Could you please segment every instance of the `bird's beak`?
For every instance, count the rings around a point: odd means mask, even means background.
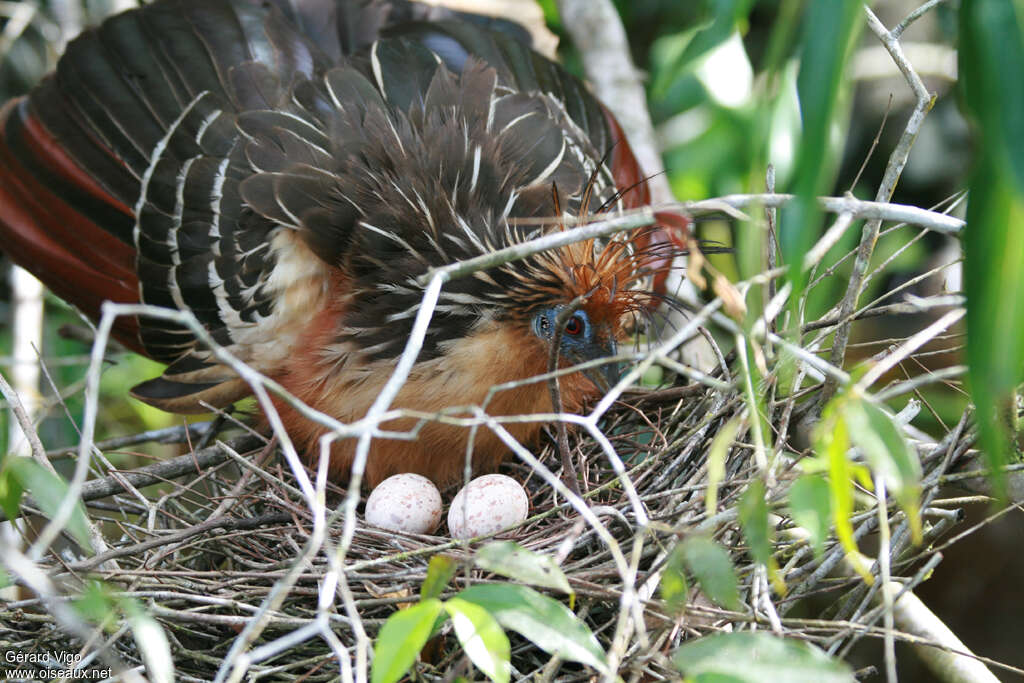
[[[593,367],[583,371],[584,375],[594,383],[601,392],[607,392],[618,382],[621,376],[620,363],[616,361],[609,361],[597,367]],[[617,354],[617,346],[614,340],[609,340],[604,343],[598,343],[593,345],[586,354],[587,358],[581,358],[580,361],[587,361],[613,357]]]

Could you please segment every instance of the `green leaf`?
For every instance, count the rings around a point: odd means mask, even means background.
[[[552,557],[526,549],[511,541],[500,541],[487,544],[478,551],[474,559],[477,567],[529,584],[558,590],[568,594],[574,593],[566,577]]]
[[[766,490],[763,481],[755,479],[742,495],[739,504],[739,519],[742,531],[755,561],[767,568],[769,577],[777,593],[784,594],[787,588],[779,575],[777,563],[773,555],[774,530],[769,520],[769,510],[766,498]]]
[[[754,480],[743,493],[740,499],[738,511],[741,528],[753,557],[758,563],[767,565],[772,560],[772,530],[768,518],[768,508],[765,496],[765,486],[761,480]]]
[[[1019,234],[1024,221],[1024,196],[1010,186],[1006,165],[996,168],[991,162],[978,168],[972,177],[967,215],[972,235],[965,243],[966,256],[964,278],[967,301],[967,353],[971,396],[976,408],[981,447],[993,472],[993,481],[998,497],[1005,497],[1006,475],[1002,468],[1010,459],[1017,430],[1015,389],[1021,381],[1021,368],[1024,363],[1024,274],[1024,241]]]
[[[470,587],[459,593],[458,597],[483,607],[505,628],[517,632],[549,654],[557,655],[563,659],[588,665],[603,673],[609,672],[605,653],[587,626],[572,612],[559,602],[525,586],[504,584],[482,584]]]
[[[850,444],[847,424],[836,407],[839,402],[845,400],[845,396],[838,396],[832,400],[823,412],[823,418],[816,429],[815,440],[815,450],[828,463],[829,485],[833,522],[838,540],[846,551],[848,561],[867,584],[873,583],[873,577],[860,559],[851,519],[853,510],[854,470],[847,457]]]
[[[1024,109],[1024,84],[1016,76],[1024,72],[1024,8],[1013,0],[963,0],[959,13],[961,42],[959,52],[961,75],[959,83],[964,92],[966,105],[978,124],[978,133],[983,145],[982,156],[989,154],[1008,163],[1018,192],[1024,192],[1024,118],[1020,114]],[[972,240],[977,236],[975,223],[970,223]],[[1015,232],[1020,226],[1006,226]]]
[[[682,544],[677,544],[668,555],[659,586],[662,597],[666,602],[670,612],[678,614],[684,610],[687,603],[689,588],[685,573],[685,567]]]
[[[684,563],[696,579],[701,589],[708,598],[717,604],[728,609],[739,609],[738,581],[728,553],[720,546],[709,538],[701,536],[692,536],[681,542]]]
[[[819,233],[821,211],[813,197],[824,191],[835,171],[838,148],[830,144],[830,129],[833,123],[841,83],[849,83],[843,77],[850,48],[861,24],[861,3],[855,0],[833,0],[829,2],[812,2],[807,5],[797,84],[802,124],[802,133],[795,166],[791,191],[798,197],[783,208],[779,221],[779,239],[785,262],[791,267],[787,275],[794,284],[793,302],[799,301],[806,277],[801,268],[802,259]]]
[[[7,520],[13,520],[19,517],[20,513],[20,504],[24,489],[10,467],[3,467],[0,471],[0,510],[2,510]],[[12,455],[7,460],[13,460],[16,456]]]
[[[25,457],[17,457],[8,459],[7,466],[21,487],[28,492],[47,518],[52,519],[56,514],[62,502],[68,495],[68,484],[60,477],[33,460]],[[82,548],[92,550],[85,509],[81,501],[76,501],[66,528]]]
[[[678,648],[672,662],[688,679],[698,683],[725,680],[743,683],[762,683],[768,681],[785,681],[789,683],[853,683],[855,678],[846,664],[830,657],[817,647],[803,641],[778,637],[765,632],[737,632],[713,634],[687,643]]]
[[[725,468],[728,451],[735,439],[741,424],[741,418],[737,416],[729,420],[718,433],[713,440],[708,454],[708,484],[706,496],[706,514],[710,517],[717,513],[717,503],[719,486],[725,475]]]
[[[866,400],[851,397],[842,402],[842,414],[848,425],[851,440],[863,453],[873,471],[884,479],[888,488],[907,515],[915,540],[921,539],[921,528],[918,502],[920,494],[921,466],[917,455],[894,422],[880,407]]]
[[[706,54],[730,37],[737,29],[737,23],[745,19],[749,14],[754,0],[711,0],[713,12],[713,20],[708,26],[695,35],[693,39],[688,45],[680,60],[681,64],[684,65]]]
[[[374,649],[374,657],[371,675],[371,683],[394,683],[400,680],[411,667],[432,633],[434,622],[443,609],[443,603],[436,598],[422,601],[416,605],[393,613],[381,628]]]
[[[458,569],[458,564],[453,558],[438,554],[430,558],[427,574],[421,587],[421,599],[425,600],[440,597],[446,587],[454,576]]]
[[[817,558],[821,557],[824,551],[824,543],[828,536],[831,514],[828,482],[823,477],[816,474],[804,474],[792,485],[789,492],[790,511],[795,522],[809,533],[811,545]]]
[[[476,666],[492,680],[501,683],[507,683],[510,678],[510,643],[502,628],[492,615],[483,607],[455,596],[443,604],[451,618],[455,632],[464,650]]]
[[[917,493],[920,487],[921,467],[917,455],[894,422],[881,408],[865,400],[851,398],[842,402],[842,412],[848,426],[851,440],[864,454],[873,471],[883,476],[890,491],[897,495],[906,490]]]
[[[1017,76],[1024,68],[1023,7],[1010,0],[964,0],[960,9],[960,86],[963,90],[963,99],[976,130],[976,164],[969,181],[970,200],[966,211],[970,237],[963,240],[965,252],[964,279],[967,302],[967,354],[971,396],[976,407],[980,444],[993,471],[993,482],[998,497],[1006,496],[1006,476],[1001,467],[1009,460],[1018,431],[1015,388],[1024,380],[1024,246],[1020,231],[1024,220],[1024,119],[1024,83]]]

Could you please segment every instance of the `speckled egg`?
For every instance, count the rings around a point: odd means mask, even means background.
[[[452,538],[463,539],[494,533],[515,525],[528,518],[529,500],[522,486],[512,478],[498,473],[479,477],[473,480],[458,492],[452,501],[447,518],[449,530]]]
[[[368,524],[385,529],[418,534],[429,534],[435,531],[440,521],[442,512],[442,500],[438,490],[430,480],[418,474],[404,473],[391,476],[383,481],[370,493],[365,506],[365,519]]]

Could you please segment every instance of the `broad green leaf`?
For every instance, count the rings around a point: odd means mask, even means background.
[[[710,517],[717,513],[717,505],[719,485],[724,478],[726,461],[728,452],[736,437],[741,423],[742,418],[738,416],[729,420],[718,433],[713,440],[708,454],[708,485],[706,495],[706,514]]]
[[[68,483],[30,458],[18,457],[8,459],[7,466],[22,488],[29,492],[33,500],[47,518],[52,519],[56,514],[62,502],[68,496]],[[85,509],[80,500],[76,501],[72,514],[67,523],[67,529],[82,548],[92,550]]]
[[[848,427],[851,440],[864,454],[873,471],[883,476],[890,491],[896,496],[909,489],[916,494],[920,487],[921,467],[916,454],[893,421],[882,409],[868,401],[852,397],[842,402],[842,413]]]
[[[650,89],[655,97],[663,97],[668,89],[682,78],[692,73],[694,62],[728,39],[737,29],[737,23],[744,21],[750,10],[753,0],[702,0],[698,3],[679,3],[680,9],[685,6],[691,12],[701,12],[686,31],[660,39],[660,55],[656,55],[655,77]],[[672,43],[666,51],[666,42]]]
[[[769,79],[769,93],[772,89],[771,86],[776,84],[795,42],[794,38],[798,29],[804,4],[801,0],[781,0],[772,22],[772,32],[763,59],[763,71]]]
[[[492,680],[498,683],[507,683],[510,678],[510,642],[496,619],[485,608],[461,598],[455,597],[444,603],[445,609],[451,618],[456,635],[463,649],[477,667]]]
[[[868,401],[853,397],[842,402],[843,417],[848,425],[852,442],[862,451],[874,472],[883,477],[888,488],[907,515],[914,539],[919,541],[921,537],[921,528],[918,502],[920,494],[921,466],[917,455],[893,421],[882,409]]]
[[[2,510],[7,520],[15,520],[20,514],[20,506],[21,498],[24,492],[24,488],[10,467],[3,467],[0,471],[0,510]],[[13,460],[16,456],[9,456],[8,460]]]
[[[371,683],[394,683],[400,680],[411,667],[432,633],[434,622],[443,609],[443,603],[436,598],[425,600],[413,606],[393,613],[381,628],[374,649],[374,657],[371,675]]]
[[[459,593],[458,597],[483,607],[505,628],[517,632],[549,654],[556,654],[563,659],[587,664],[603,673],[609,672],[605,653],[587,626],[571,611],[558,601],[543,595],[526,586],[503,583],[499,584],[482,584],[470,587]]]
[[[554,589],[570,594],[574,593],[566,577],[552,557],[526,549],[511,541],[490,542],[477,552],[474,561],[477,567],[529,584]]]
[[[966,211],[970,237],[963,240],[965,252],[964,279],[967,302],[967,354],[971,395],[976,407],[981,446],[995,474],[993,480],[998,496],[1006,497],[1006,477],[1001,468],[1011,455],[1016,424],[1015,389],[1024,379],[1024,257],[1024,239],[1020,238],[1024,217],[1024,123],[1024,83],[1018,76],[1024,69],[1024,6],[1010,0],[964,0],[960,9],[959,81],[970,118],[976,126],[976,162],[969,181],[970,200]]]
[[[815,447],[819,455],[825,458],[829,466],[829,486],[831,498],[832,519],[838,540],[846,551],[849,562],[866,583],[873,584],[873,577],[860,559],[851,519],[853,508],[853,470],[847,456],[850,445],[847,425],[836,408],[836,403],[846,398],[841,396],[833,400],[823,413],[823,419],[816,432]]]
[[[967,301],[967,353],[971,396],[975,404],[981,447],[994,474],[993,481],[998,497],[1005,497],[1006,476],[1002,468],[1010,459],[1017,430],[1015,389],[1020,382],[1024,350],[1024,258],[1024,240],[1020,232],[1024,222],[1024,196],[1009,185],[1006,165],[996,169],[993,162],[978,167],[972,178],[967,216],[972,233],[971,239],[965,240],[966,257],[964,278]]]
[[[728,609],[739,609],[738,581],[728,553],[720,546],[710,539],[702,536],[692,536],[683,541],[681,545],[684,563],[696,579],[701,589],[707,597],[715,603]]]
[[[800,267],[803,257],[819,233],[821,212],[813,198],[828,186],[835,171],[838,149],[830,145],[830,129],[834,121],[840,85],[849,81],[843,77],[849,52],[855,35],[863,23],[861,3],[855,0],[833,0],[829,2],[811,2],[806,5],[797,87],[802,121],[802,133],[795,166],[791,191],[798,197],[783,208],[779,218],[780,244],[785,261],[790,266],[789,277],[794,284],[793,302],[798,301],[805,282],[805,275]]]
[[[744,20],[749,13],[752,5],[752,0],[711,0],[710,4],[713,11],[713,18],[710,24],[705,28],[696,34],[686,47],[677,64],[677,69],[683,68],[693,60],[702,56],[729,38],[736,30],[737,22]]]
[[[421,600],[439,598],[457,571],[458,565],[455,560],[447,556],[437,554],[430,558],[427,574],[421,588]]]
[[[778,571],[778,566],[773,555],[774,530],[770,523],[765,484],[760,480],[754,480],[742,494],[739,505],[739,519],[742,531],[755,561],[767,568],[769,577],[777,593],[784,594],[786,589]]]
[[[1024,149],[1020,146],[1024,137],[1024,117],[1019,116],[1024,109],[1024,84],[1014,77],[1024,72],[1024,8],[1018,0],[963,0],[959,11],[961,40],[959,55],[961,71],[960,86],[963,90],[967,107],[979,125],[977,131],[983,145],[981,155],[990,154],[1008,163],[1017,192],[1024,192]],[[982,237],[974,231],[979,227],[970,222],[971,238]],[[1020,226],[1007,226],[1012,230]]]
[[[789,492],[790,511],[795,522],[809,533],[810,541],[816,557],[820,558],[824,551],[824,543],[828,536],[831,517],[829,490],[829,484],[824,478],[816,474],[805,474],[795,481]]]
[[[671,613],[681,613],[685,608],[687,603],[689,588],[686,578],[682,544],[677,544],[668,555],[659,586],[662,597],[666,602]]]
[[[697,683],[726,680],[741,683],[759,683],[782,681],[789,683],[853,683],[855,678],[846,664],[830,657],[820,649],[806,642],[775,636],[765,632],[737,632],[714,634],[686,643],[679,647],[672,662],[688,679]]]

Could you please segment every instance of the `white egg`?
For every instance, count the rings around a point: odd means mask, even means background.
[[[442,512],[442,501],[439,491],[429,479],[418,474],[404,473],[389,477],[379,484],[368,497],[365,508],[365,519],[368,524],[385,529],[418,534],[429,534],[435,531],[440,521]]]
[[[529,510],[529,500],[523,488],[516,480],[502,474],[492,474],[479,477],[470,482],[457,493],[451,504],[447,518],[449,530],[452,537],[458,539],[465,539],[498,532],[521,522],[527,518]]]

